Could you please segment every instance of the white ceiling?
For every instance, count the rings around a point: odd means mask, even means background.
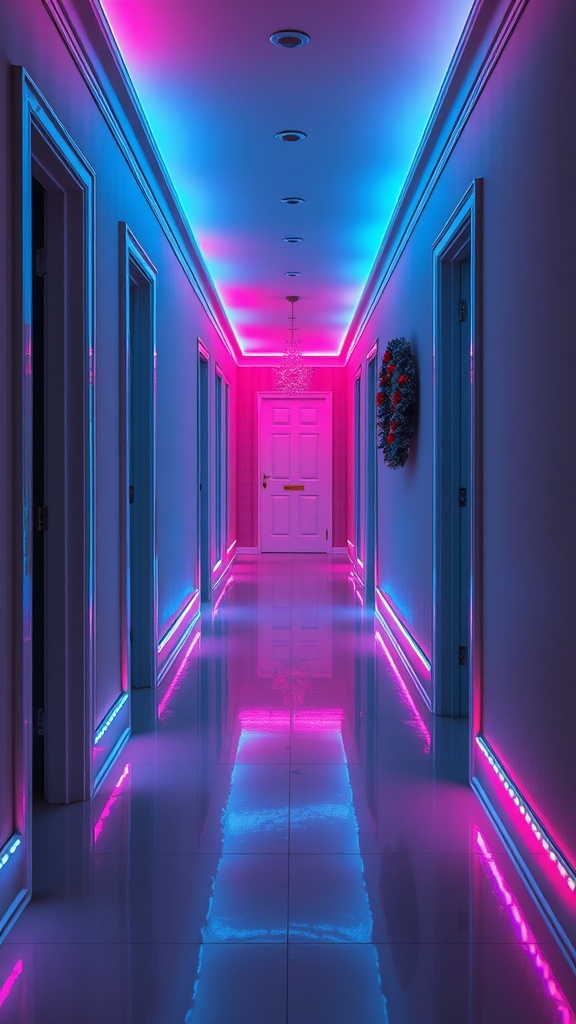
[[[304,353],[330,355],[339,353],[392,212],[471,7],[471,0],[330,0],[132,0],[101,1],[194,234],[243,352],[255,356],[281,355],[288,339],[289,294],[299,295],[295,323]],[[270,34],[287,28],[308,33],[311,43],[297,49],[283,49],[270,43]],[[278,141],[274,134],[287,128],[306,132],[306,140],[294,143]],[[305,198],[303,205],[286,205],[280,200],[290,195]],[[282,241],[288,235],[304,239],[295,244]],[[301,271],[298,278],[286,277],[285,271]]]

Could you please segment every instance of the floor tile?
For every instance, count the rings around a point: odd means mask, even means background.
[[[133,693],[133,734],[91,803],[52,808],[37,800],[33,811],[34,899],[0,947],[0,1024],[267,1024],[575,1024],[576,979],[468,782],[468,724],[432,717],[413,685],[391,669],[374,638],[374,625],[356,599],[344,557],[270,555],[237,558],[232,583],[202,610],[201,637],[183,664],[175,664],[156,691]],[[544,856],[535,840],[529,857]]]

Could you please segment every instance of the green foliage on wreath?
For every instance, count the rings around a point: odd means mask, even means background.
[[[393,468],[403,467],[408,457],[412,438],[414,433],[417,404],[417,377],[415,361],[408,343],[404,337],[391,340],[384,354],[379,375],[379,387],[376,398],[377,414],[378,447],[383,450],[384,458],[388,465]]]

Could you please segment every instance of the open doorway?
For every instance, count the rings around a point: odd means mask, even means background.
[[[478,533],[477,517],[479,476],[476,421],[477,414],[479,309],[479,246],[478,231],[479,183],[474,183],[434,244],[435,316],[434,359],[435,371],[434,420],[433,633],[433,708],[436,713],[465,718],[470,714],[474,660],[477,656],[475,645]]]

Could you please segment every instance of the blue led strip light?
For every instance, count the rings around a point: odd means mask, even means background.
[[[195,592],[182,611],[171,626],[158,643],[158,654],[160,654],[164,648],[180,627],[190,612],[193,606],[199,600],[199,591]],[[192,626],[200,616],[199,610],[190,626]]]
[[[514,784],[499,760],[486,742],[481,736],[476,736],[476,743],[490,764],[494,772],[502,783],[509,796],[520,812],[545,851],[572,892],[576,892],[576,873],[538,818]]]
[[[18,848],[20,847],[22,840],[21,836],[15,832],[0,851],[0,871],[4,868]]]
[[[97,745],[105,734],[113,722],[128,699],[128,693],[123,693],[113,706],[105,720],[99,726],[94,736],[94,745]]]

